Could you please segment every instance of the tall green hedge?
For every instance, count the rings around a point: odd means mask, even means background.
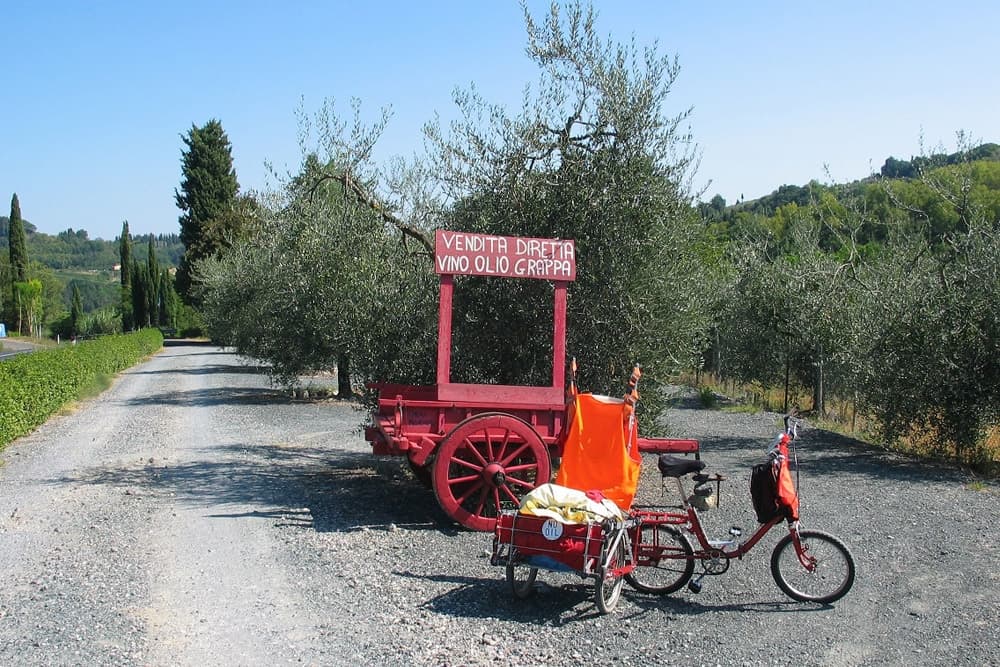
[[[0,364],[0,448],[42,424],[49,416],[68,403],[78,399],[82,392],[98,384],[99,378],[113,375],[133,365],[162,347],[163,337],[158,329],[146,329],[136,333],[116,335],[19,356]]]

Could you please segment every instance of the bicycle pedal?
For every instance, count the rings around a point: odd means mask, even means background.
[[[702,591],[702,584],[697,581],[693,580],[688,583],[688,587],[689,591],[693,593],[698,594]]]

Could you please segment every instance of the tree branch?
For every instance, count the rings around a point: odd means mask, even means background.
[[[358,203],[366,206],[380,216],[382,220],[396,228],[404,237],[411,237],[421,244],[427,256],[434,257],[434,245],[422,230],[407,224],[388,210],[345,171],[340,174],[325,174],[317,180],[311,189],[309,195],[311,200],[313,194],[320,184],[327,180],[335,180],[341,183],[346,193],[350,193]]]

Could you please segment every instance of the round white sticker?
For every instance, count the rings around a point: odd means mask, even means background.
[[[559,522],[553,519],[547,519],[542,526],[542,535],[550,541],[559,539],[563,533],[563,525]]]

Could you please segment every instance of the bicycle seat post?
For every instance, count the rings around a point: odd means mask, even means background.
[[[674,478],[676,485],[681,504],[682,509],[688,509],[688,503],[686,495],[684,491],[683,486],[682,480],[680,476],[675,476]]]

